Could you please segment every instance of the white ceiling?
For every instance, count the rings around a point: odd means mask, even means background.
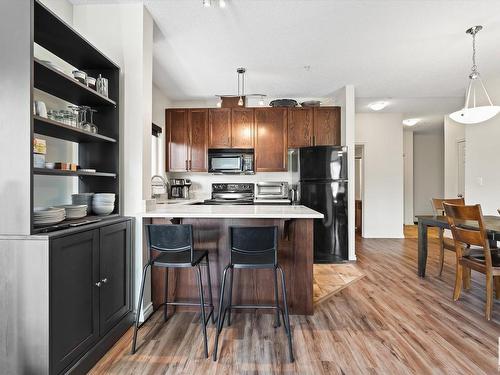
[[[461,106],[471,62],[471,38],[464,32],[468,27],[478,24],[485,26],[478,37],[478,65],[484,79],[499,75],[500,1],[496,0],[246,0],[226,0],[226,9],[202,7],[202,0],[143,0],[155,21],[154,68],[154,82],[172,101],[213,100],[215,94],[236,93],[236,67],[243,66],[247,68],[247,92],[262,92],[271,97],[327,98],[336,90],[347,84],[355,85],[358,111],[365,111],[369,102],[384,99],[392,103],[385,111],[404,113],[408,117],[426,117],[425,123],[432,126],[442,122],[442,116]],[[303,69],[309,65],[310,71]]]

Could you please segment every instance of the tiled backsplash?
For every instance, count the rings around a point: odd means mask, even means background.
[[[190,191],[191,198],[202,199],[210,198],[211,192],[211,187],[213,183],[249,182],[254,183],[265,181],[284,181],[290,184],[297,182],[297,153],[293,150],[288,150],[288,172],[259,172],[253,175],[218,175],[201,172],[166,173],[166,176],[169,180],[175,178],[188,178],[193,182]]]
[[[191,197],[196,198],[209,198],[211,193],[211,187],[212,183],[248,182],[256,183],[262,181],[285,181],[291,183],[291,172],[263,172],[252,175],[216,175],[198,172],[184,173],[167,173],[168,179],[177,178],[189,178],[192,182],[192,186],[190,190]]]

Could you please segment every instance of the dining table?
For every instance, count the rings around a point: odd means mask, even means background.
[[[418,276],[425,277],[426,268],[428,253],[428,227],[436,227],[444,229],[450,229],[447,217],[445,216],[431,215],[422,215],[417,216],[418,224]],[[488,238],[490,243],[490,247],[497,247],[495,242],[500,241],[500,216],[484,216],[484,223]],[[463,228],[472,229],[478,229],[480,225],[475,221],[460,221],[456,222]]]

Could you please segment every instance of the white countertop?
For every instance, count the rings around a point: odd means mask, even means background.
[[[263,218],[308,219],[323,218],[324,215],[307,207],[300,205],[205,205],[188,205],[190,204],[180,205],[165,204],[163,205],[157,205],[156,209],[148,212],[139,213],[138,216],[145,218],[240,218]]]

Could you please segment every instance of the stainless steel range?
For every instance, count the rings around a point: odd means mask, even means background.
[[[254,204],[254,191],[255,187],[253,183],[216,183],[212,185],[212,192],[211,197],[213,198],[204,201],[204,204],[208,204],[217,205],[221,204],[244,205],[249,205]]]

